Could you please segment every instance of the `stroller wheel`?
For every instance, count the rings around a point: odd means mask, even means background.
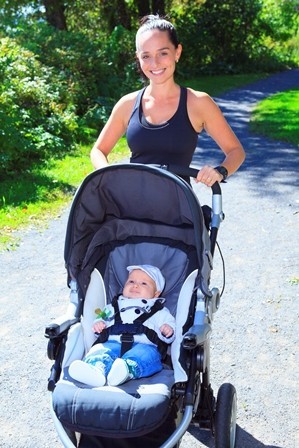
[[[235,448],[236,428],[237,404],[237,397],[235,388],[232,384],[228,383],[223,383],[219,389],[217,397],[215,417],[215,448]]]

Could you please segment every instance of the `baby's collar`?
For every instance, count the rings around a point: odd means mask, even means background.
[[[150,302],[155,303],[157,301],[161,301],[159,302],[163,303],[165,302],[165,298],[161,297],[147,299],[145,298],[129,298],[122,295],[120,295],[119,298],[121,300],[146,300]]]

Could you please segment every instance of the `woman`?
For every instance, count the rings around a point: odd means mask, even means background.
[[[170,22],[157,16],[151,15],[143,18],[139,29],[136,35],[136,57],[142,73],[150,81],[144,89],[126,95],[118,101],[91,151],[91,161],[96,169],[106,166],[108,162],[108,156],[119,139],[126,133],[128,144],[132,152],[131,163],[174,164],[184,166],[189,166],[197,144],[199,134],[204,128],[222,150],[225,156],[223,162],[216,169],[210,166],[204,166],[198,173],[196,181],[211,187],[216,181],[220,182],[236,171],[245,159],[245,154],[241,144],[231,129],[218,107],[208,94],[179,86],[174,79],[175,68],[182,54],[182,46],[178,40],[175,28]]]

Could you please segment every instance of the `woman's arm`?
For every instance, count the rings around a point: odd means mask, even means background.
[[[125,134],[136,98],[138,92],[133,92],[123,97],[116,103],[108,120],[100,134],[90,153],[91,161],[95,169],[101,168],[108,165],[108,156],[120,138]]]
[[[188,110],[191,121],[196,130],[200,130],[205,129],[207,133],[211,136],[223,152],[225,157],[219,165],[224,166],[228,172],[228,176],[234,173],[241,165],[245,159],[245,152],[241,144],[217,105],[209,95],[201,92],[190,91],[188,98]],[[219,182],[223,180],[223,176],[211,166],[204,166],[199,172],[196,181],[205,183],[206,185],[211,186],[217,181]]]

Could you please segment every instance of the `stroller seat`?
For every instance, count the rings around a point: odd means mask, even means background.
[[[126,436],[134,437],[149,433],[159,425],[167,418],[172,404],[172,390],[175,384],[181,381],[186,381],[187,374],[178,361],[180,344],[182,340],[182,323],[185,323],[196,275],[196,270],[185,280],[189,268],[190,262],[185,252],[176,248],[172,248],[161,244],[144,242],[137,244],[128,244],[115,248],[110,254],[107,261],[104,278],[96,267],[92,273],[86,294],[81,322],[74,326],[69,333],[64,356],[63,369],[63,376],[57,384],[53,393],[53,407],[56,415],[61,423],[70,430],[81,432],[85,434],[122,437]],[[169,280],[166,284],[165,294],[166,305],[175,316],[178,307],[180,319],[177,319],[176,339],[169,352],[172,362],[165,364],[163,370],[150,377],[130,381],[117,387],[107,386],[92,388],[73,380],[68,373],[68,367],[73,360],[82,358],[94,342],[96,338],[91,329],[95,316],[95,308],[103,309],[106,303],[119,293],[125,281],[126,270],[122,267],[132,264],[133,260],[138,260],[138,264],[143,264],[149,258],[154,265],[159,265]]]
[[[53,404],[55,413],[62,424],[70,430],[92,435],[111,436],[111,433],[116,438],[139,436],[146,434],[157,427],[168,415],[171,390],[174,383],[173,371],[169,370],[164,370],[151,377],[147,378],[146,382],[142,379],[130,381],[118,387],[105,386],[100,388],[92,388],[74,383],[65,373],[65,379],[58,383],[53,396]]]

